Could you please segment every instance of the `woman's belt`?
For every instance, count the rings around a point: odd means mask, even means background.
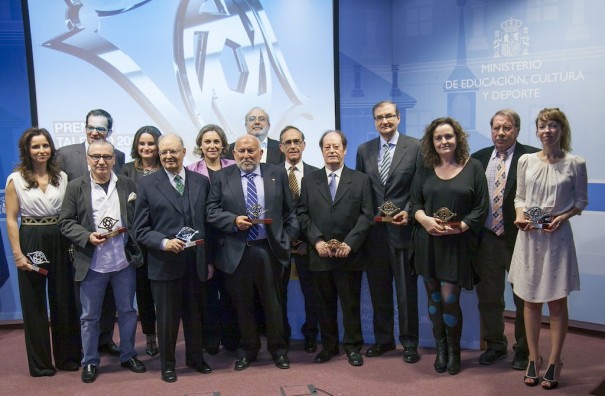
[[[58,222],[59,216],[38,217],[34,217],[25,216],[21,217],[21,224],[26,225],[50,225],[57,224]]]

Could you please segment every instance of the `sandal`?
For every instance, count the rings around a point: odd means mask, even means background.
[[[562,362],[559,362],[555,364],[550,364],[542,380],[541,385],[543,389],[550,390],[554,389],[558,387],[560,374],[563,366]]]
[[[538,360],[534,361],[529,361],[524,378],[525,385],[533,387],[539,384],[540,380],[539,373],[543,360],[541,355]]]

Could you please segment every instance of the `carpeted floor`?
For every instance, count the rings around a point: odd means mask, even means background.
[[[480,351],[462,351],[463,370],[459,375],[438,374],[433,370],[434,349],[421,348],[421,361],[416,364],[405,364],[401,358],[401,347],[378,358],[366,358],[363,367],[351,367],[343,354],[324,364],[312,363],[314,355],[305,353],[300,342],[293,341],[290,353],[291,369],[281,370],[275,367],[266,351],[262,351],[258,361],[245,371],[234,372],[235,354],[223,351],[206,359],[215,371],[207,376],[184,367],[184,343],[181,338],[177,346],[177,383],[165,384],[160,378],[159,356],[151,358],[144,354],[144,337],[139,330],[136,347],[148,369],[147,373],[136,374],[120,367],[118,358],[103,356],[97,380],[91,384],[81,383],[80,372],[59,372],[53,377],[33,378],[28,375],[23,330],[13,326],[0,327],[0,395],[202,395],[289,396],[309,394],[307,390],[309,384],[317,388],[316,395],[378,396],[391,395],[542,395],[546,392],[539,387],[529,388],[523,384],[523,372],[510,369],[512,351],[506,359],[492,366],[482,366],[477,363]],[[588,395],[605,377],[605,338],[569,333],[564,350],[564,366],[559,388],[547,394],[562,395]],[[542,332],[542,352],[545,358],[549,353],[548,340],[549,331],[546,327]],[[506,332],[509,340],[513,339],[511,323],[506,323]]]

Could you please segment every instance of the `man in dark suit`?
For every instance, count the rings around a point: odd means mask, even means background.
[[[372,186],[374,210],[376,214],[383,218],[377,208],[389,201],[402,210],[395,215],[392,222],[378,222],[373,226],[364,248],[366,255],[366,270],[374,313],[373,322],[375,342],[366,352],[367,357],[376,357],[395,348],[394,330],[393,281],[395,281],[398,315],[399,339],[404,348],[403,360],[408,363],[416,363],[420,358],[417,350],[419,335],[417,276],[413,275],[412,267],[407,259],[409,245],[411,238],[411,227],[408,227],[408,210],[412,180],[415,172],[421,143],[416,139],[399,133],[400,113],[395,103],[390,101],[382,101],[373,106],[373,116],[376,129],[380,136],[358,147],[356,169],[368,175]]]
[[[137,314],[133,305],[136,283],[136,267],[141,266],[143,262],[141,253],[129,233],[110,236],[108,232],[124,227],[129,231],[133,216],[136,186],[134,182],[128,178],[116,175],[112,170],[115,160],[114,148],[109,142],[102,140],[90,143],[88,150],[88,164],[90,168],[90,174],[73,180],[68,184],[58,224],[62,233],[75,247],[74,257],[75,281],[80,282],[80,298],[82,307],[81,322],[81,331],[83,354],[82,382],[94,382],[100,361],[98,349],[101,310],[108,283],[113,284],[113,292],[119,315],[118,323],[120,332],[120,355],[121,365],[137,373],[146,372],[146,367],[137,359],[134,347],[137,321]]]
[[[262,109],[258,107],[254,107],[246,114],[245,121],[245,127],[248,134],[257,137],[260,141],[263,152],[261,159],[261,163],[279,164],[285,161],[284,153],[280,150],[279,141],[269,138],[268,135],[270,128],[270,122],[269,115]],[[234,145],[236,143],[231,143],[228,148],[226,158],[233,159]]]
[[[517,139],[520,129],[520,116],[511,109],[504,109],[495,113],[490,122],[493,145],[475,152],[472,157],[478,159],[485,166],[490,196],[490,209],[483,229],[480,235],[480,246],[478,260],[478,269],[480,281],[476,288],[479,304],[483,338],[487,344],[487,349],[479,358],[479,364],[490,365],[505,358],[507,353],[507,339],[504,333],[504,324],[503,313],[505,306],[504,300],[505,276],[509,269],[518,229],[514,224],[515,216],[514,200],[516,193],[517,162],[521,155],[540,151],[536,148],[518,143]],[[524,302],[513,293],[514,302],[516,307],[515,326],[516,345],[512,346],[515,352],[512,364],[513,369],[525,370],[528,364],[528,352],[523,315]],[[498,193],[496,186],[498,179],[498,168],[501,164],[505,168],[502,176],[505,180],[504,189]],[[493,206],[499,199],[503,204]]]
[[[205,210],[209,187],[208,178],[183,168],[183,161],[186,152],[181,137],[174,135],[161,135],[158,145],[160,159],[163,169],[139,180],[139,189],[135,213],[134,231],[136,240],[147,248],[148,274],[156,310],[159,348],[161,364],[161,379],[167,382],[175,382],[177,378],[175,370],[176,361],[175,352],[180,320],[182,319],[185,341],[186,365],[206,375],[212,371],[209,365],[205,362],[203,354],[202,331],[204,282],[212,276],[213,268],[208,264],[206,255],[210,242],[205,231]],[[187,236],[182,234],[184,226],[197,232],[188,238],[192,241],[205,239],[205,245],[187,246]]]
[[[57,156],[57,161],[62,170],[67,174],[69,182],[79,177],[89,174],[89,167],[87,159],[87,149],[92,142],[99,140],[106,140],[112,133],[113,120],[111,115],[107,111],[100,109],[93,109],[86,116],[85,131],[86,129],[86,140],[82,143],[69,145],[58,149]],[[105,298],[101,318],[101,331],[99,341],[99,351],[114,355],[120,355],[119,349],[112,340],[116,314],[116,308],[111,287],[109,283]],[[115,150],[114,166],[113,170],[117,175],[125,161],[125,154],[119,150]],[[76,303],[79,311],[81,312],[81,305],[79,299],[79,281],[75,283],[76,292]]]
[[[283,315],[281,305],[281,280],[284,267],[289,265],[291,240],[299,238],[298,224],[290,196],[286,173],[282,167],[260,163],[262,152],[259,141],[255,136],[245,135],[236,140],[234,155],[237,165],[225,168],[213,176],[207,208],[207,221],[221,233],[217,238],[216,266],[225,273],[225,285],[236,310],[241,336],[235,370],[245,370],[256,359],[261,346],[254,311],[254,296],[257,295],[265,313],[267,346],[277,368],[289,369],[288,348],[284,335]],[[252,224],[251,217],[271,219],[270,223]]]
[[[319,333],[319,303],[317,294],[314,286],[312,273],[309,268],[308,244],[302,234],[300,239],[292,241],[291,252],[292,263],[295,265],[304,299],[305,311],[306,318],[301,330],[305,338],[304,345],[304,350],[309,353],[315,352],[317,348],[316,340]],[[288,182],[294,205],[297,205],[300,197],[301,181],[305,174],[309,174],[318,168],[303,162],[302,155],[306,147],[304,134],[297,127],[288,125],[280,132],[280,148],[286,157],[286,161],[282,164],[288,174]],[[287,314],[287,295],[288,285],[291,274],[291,266],[287,266],[284,271],[283,280],[283,298],[282,302],[284,314],[284,320],[286,339],[290,339],[291,331]]]
[[[326,167],[306,175],[303,179],[298,214],[301,227],[308,241],[313,247],[310,252],[310,268],[315,279],[320,301],[320,325],[322,341],[322,351],[313,359],[317,363],[326,362],[339,353],[338,348],[339,335],[337,321],[337,305],[339,298],[342,310],[344,330],[343,343],[350,364],[354,366],[363,366],[363,358],[360,353],[363,341],[360,312],[360,300],[363,262],[360,251],[372,224],[373,211],[370,182],[367,175],[344,166],[347,142],[345,135],[340,131],[328,131],[320,138],[320,145]]]

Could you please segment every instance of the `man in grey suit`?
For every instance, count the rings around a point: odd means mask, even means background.
[[[186,365],[203,374],[209,374],[213,369],[204,361],[202,335],[203,321],[204,287],[203,282],[212,277],[213,269],[208,258],[211,243],[205,229],[205,210],[209,187],[208,178],[182,167],[186,151],[180,136],[167,134],[160,137],[158,145],[160,159],[163,169],[139,179],[137,200],[135,211],[134,231],[136,240],[147,248],[148,275],[156,308],[158,342],[161,364],[161,379],[169,383],[177,381],[175,352],[180,322],[182,318],[185,343]],[[204,240],[203,245],[187,246],[187,236],[191,241]],[[196,231],[193,235],[183,235],[183,227]]]
[[[395,103],[390,101],[382,101],[373,106],[373,117],[379,136],[359,146],[357,153],[356,169],[368,175],[372,186],[374,208],[378,222],[373,226],[364,248],[366,255],[366,270],[374,312],[373,321],[375,343],[366,350],[366,356],[371,357],[379,356],[395,348],[394,330],[393,279],[395,283],[398,316],[399,339],[404,348],[403,360],[408,363],[415,363],[420,359],[417,349],[419,337],[417,276],[413,275],[412,267],[407,258],[411,235],[411,229],[408,225],[408,210],[412,180],[415,173],[421,144],[417,139],[403,135],[398,130],[400,119],[400,112]],[[400,209],[390,222],[381,222],[384,218],[378,208],[389,201]]]
[[[373,213],[370,182],[368,176],[360,172],[349,169],[344,164],[347,142],[345,135],[340,131],[327,131],[321,136],[320,145],[326,166],[303,177],[298,214],[302,229],[308,241],[313,247],[310,252],[310,268],[313,273],[319,295],[320,307],[320,326],[322,342],[322,350],[313,361],[320,364],[326,362],[339,353],[339,336],[337,320],[337,304],[339,299],[342,309],[344,330],[343,347],[347,354],[349,364],[356,366],[363,366],[363,358],[360,353],[363,342],[360,311],[361,286],[363,262],[360,251],[372,224]]]
[[[59,148],[57,154],[57,161],[62,170],[67,174],[69,182],[79,177],[89,174],[89,167],[87,157],[87,149],[92,142],[99,140],[105,140],[112,134],[113,118],[107,111],[100,109],[93,109],[86,116],[85,128],[86,132],[86,140],[82,143],[74,144]],[[101,317],[101,331],[99,341],[99,351],[113,355],[120,355],[119,349],[112,340],[116,313],[116,308],[111,287],[109,283],[103,304],[103,309]],[[114,149],[115,153],[114,165],[113,172],[118,174],[125,160],[125,156],[123,152]],[[76,303],[80,312],[81,306],[79,299],[79,281],[75,283],[76,292]]]
[[[281,305],[281,283],[283,268],[290,264],[290,241],[298,238],[298,224],[288,188],[288,181],[284,167],[260,163],[262,152],[259,141],[255,136],[245,135],[236,140],[234,154],[237,165],[225,168],[213,176],[207,208],[207,221],[221,234],[217,236],[216,267],[225,273],[225,285],[235,307],[241,334],[238,356],[234,369],[239,371],[248,368],[256,359],[261,346],[254,309],[254,295],[257,293],[265,314],[267,346],[277,368],[288,369],[290,365],[287,355],[288,346],[284,336],[283,315]],[[266,219],[262,224],[254,224],[251,220],[255,218]]]
[[[309,268],[308,244],[302,234],[300,239],[292,241],[291,254],[292,263],[295,265],[304,299],[305,321],[302,326],[301,331],[305,338],[304,345],[304,350],[309,353],[315,352],[317,348],[316,340],[319,333],[319,303],[317,294],[314,286],[312,273]],[[309,174],[318,169],[302,161],[302,155],[306,147],[304,134],[297,127],[288,125],[280,132],[280,148],[286,157],[286,161],[282,164],[288,174],[288,182],[294,205],[298,204],[300,196],[301,182],[305,174]],[[287,314],[287,295],[288,285],[291,274],[291,266],[287,266],[284,271],[283,280],[283,295],[282,306],[284,313],[284,320],[286,339],[290,339],[291,331]]]
[[[113,292],[119,315],[118,323],[120,331],[120,357],[121,365],[137,373],[146,372],[145,366],[137,359],[134,347],[137,321],[137,314],[133,304],[136,284],[136,267],[143,265],[142,255],[130,235],[130,228],[133,216],[136,186],[134,182],[128,178],[116,175],[112,170],[115,160],[114,148],[108,141],[100,140],[90,144],[88,148],[88,164],[91,170],[89,174],[71,181],[67,187],[59,221],[59,226],[63,234],[75,247],[74,257],[75,281],[80,282],[80,298],[82,306],[81,331],[83,354],[82,382],[94,382],[100,361],[98,347],[102,304],[108,283],[113,284]],[[124,226],[128,232],[114,235],[108,233]]]
[[[505,306],[504,302],[505,276],[510,267],[511,259],[518,230],[514,223],[516,216],[514,205],[514,200],[516,193],[517,163],[521,155],[540,151],[537,148],[521,144],[517,140],[520,130],[520,117],[515,111],[507,109],[497,111],[490,121],[492,141],[494,145],[475,152],[472,157],[478,159],[485,168],[490,196],[490,209],[483,229],[480,235],[480,246],[478,258],[478,269],[480,281],[476,288],[481,321],[483,338],[487,344],[487,350],[480,355],[479,364],[490,365],[504,359],[507,354],[507,339],[504,333],[504,324],[503,313]],[[528,350],[523,317],[524,302],[513,293],[514,302],[516,307],[515,324],[515,333],[516,343],[513,347],[515,353],[512,363],[512,369],[525,370],[528,364]],[[498,173],[497,168],[501,163],[504,168],[504,190],[497,194]],[[503,203],[495,209],[494,204],[498,199]]]

